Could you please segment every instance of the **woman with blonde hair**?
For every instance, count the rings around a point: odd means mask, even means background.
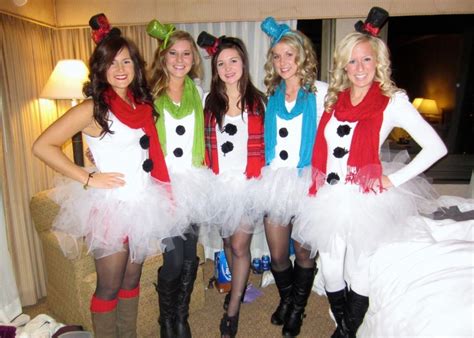
[[[316,55],[308,38],[300,32],[292,30],[285,24],[278,24],[271,17],[264,20],[261,25],[262,29],[271,39],[271,46],[267,55],[265,83],[269,99],[265,114],[264,126],[265,154],[266,167],[262,171],[262,177],[255,192],[261,196],[262,208],[265,213],[265,232],[271,256],[271,268],[280,296],[280,302],[270,321],[276,325],[283,325],[282,332],[283,336],[297,336],[300,332],[306,304],[309,297],[317,269],[314,258],[310,257],[310,252],[301,246],[299,242],[294,242],[295,256],[294,268],[289,256],[290,236],[292,232],[294,217],[298,214],[303,199],[310,184],[310,167],[313,147],[318,121],[323,111],[323,103],[328,85],[317,80],[317,66]]]
[[[188,321],[190,300],[199,262],[196,252],[198,233],[197,224],[207,218],[204,216],[206,203],[207,169],[203,169],[205,160],[204,131],[204,122],[202,102],[202,91],[193,80],[199,80],[201,73],[201,59],[194,41],[189,33],[175,29],[173,25],[163,25],[156,20],[152,20],[147,27],[148,34],[158,39],[159,43],[151,69],[150,80],[155,107],[160,115],[156,124],[166,162],[169,169],[172,186],[172,193],[176,206],[174,212],[185,217],[188,223],[188,228],[185,237],[176,237],[168,239],[175,249],[163,254],[164,263],[158,272],[157,290],[159,298],[161,337],[192,337]]]
[[[294,239],[302,242],[304,246],[311,249],[313,256],[319,252],[327,297],[337,324],[333,337],[355,337],[369,306],[368,264],[370,255],[381,245],[408,236],[402,220],[418,213],[417,208],[424,199],[432,196],[420,194],[414,177],[428,168],[446,153],[446,148],[436,133],[410,103],[405,93],[392,82],[388,47],[376,36],[389,15],[384,9],[373,7],[369,13],[367,20],[356,24],[356,31],[345,36],[336,47],[329,89],[315,144],[312,165],[313,174],[310,195],[305,202],[304,207],[295,223]],[[404,128],[422,149],[408,165],[390,163],[382,165],[380,158],[380,147],[394,127]]]

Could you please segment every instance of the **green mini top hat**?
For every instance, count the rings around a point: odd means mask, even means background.
[[[176,29],[176,27],[172,24],[161,24],[158,20],[154,19],[147,25],[146,31],[149,35],[153,37],[163,41],[162,48],[162,49],[166,49],[167,47],[169,38],[171,35]]]

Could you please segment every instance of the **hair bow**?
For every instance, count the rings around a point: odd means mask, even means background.
[[[176,27],[172,24],[161,24],[158,20],[154,19],[147,25],[146,31],[149,35],[153,37],[163,41],[162,49],[166,49],[167,47],[169,38],[171,35],[176,29]]]
[[[378,7],[372,7],[369,12],[367,18],[364,22],[360,21],[356,22],[355,27],[356,31],[368,34],[372,36],[377,37],[381,29],[384,25],[389,17],[389,13],[385,9]]]
[[[291,32],[291,30],[289,26],[285,24],[278,24],[273,17],[267,17],[263,22],[262,20],[261,27],[262,31],[268,35],[271,39],[271,45],[272,47],[281,40],[281,39],[286,33]]]

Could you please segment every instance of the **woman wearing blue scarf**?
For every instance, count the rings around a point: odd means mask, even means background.
[[[316,55],[309,39],[300,32],[291,30],[287,25],[277,24],[271,16],[262,22],[261,28],[272,40],[272,45],[267,55],[265,83],[269,97],[268,105],[265,114],[265,154],[266,166],[263,170],[258,192],[262,197],[263,207],[265,211],[265,231],[271,256],[271,268],[280,296],[280,303],[270,319],[274,325],[283,325],[282,336],[297,336],[300,332],[305,307],[310,294],[317,269],[314,259],[310,259],[310,252],[303,248],[298,242],[294,243],[296,257],[294,267],[289,257],[290,236],[292,229],[292,219],[296,216],[303,197],[307,195],[309,185],[312,151],[319,119],[323,112],[324,99],[327,89],[327,83],[316,81],[317,71]]]

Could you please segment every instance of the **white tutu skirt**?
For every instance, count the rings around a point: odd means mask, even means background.
[[[357,185],[339,183],[334,185],[324,184],[318,191],[315,197],[305,196],[301,211],[295,219],[292,235],[293,239],[299,242],[306,248],[310,250],[313,258],[318,251],[332,253],[334,249],[337,238],[341,239],[351,248],[356,260],[361,254],[369,255],[383,244],[404,240],[414,236],[414,230],[409,227],[406,221],[408,217],[417,215],[421,212],[426,213],[433,212],[436,208],[436,192],[426,180],[421,177],[417,177],[398,187],[393,187],[381,193],[362,193]],[[385,176],[399,169],[403,164],[397,162],[383,163]]]
[[[170,172],[170,177],[173,195],[173,199],[177,207],[180,218],[186,218],[188,225],[194,224],[198,225],[207,222],[214,216],[208,205],[208,197],[210,193],[210,185],[214,175],[209,169],[205,168],[194,168],[181,172]],[[188,227],[188,231],[191,231],[192,227]]]
[[[246,179],[245,175],[238,173],[224,173],[217,175],[213,175],[213,179],[209,187],[209,193],[207,203],[208,215],[212,218],[202,226],[200,235],[202,244],[215,248],[219,248],[222,242],[222,238],[227,238],[233,235],[237,231],[241,231],[250,234],[263,231],[263,210],[259,208],[255,199],[256,194],[251,193],[255,188],[258,183],[258,179]]]
[[[257,181],[252,192],[257,207],[262,210],[272,223],[279,226],[287,226],[300,211],[302,204],[311,184],[311,170],[309,167],[304,169],[290,168],[282,168],[274,169],[268,166],[262,169],[261,179]]]
[[[142,262],[147,257],[173,248],[164,244],[163,239],[175,236],[182,236],[187,226],[186,221],[177,211],[176,206],[170,199],[170,189],[169,185],[148,177],[143,187],[127,193],[119,189],[101,189],[91,188],[84,190],[82,184],[64,177],[57,177],[51,197],[60,207],[59,213],[53,223],[53,228],[63,251],[66,256],[74,258],[80,255],[81,243],[85,242],[88,251],[97,259],[119,252],[124,252],[128,243],[130,258],[133,262]]]

